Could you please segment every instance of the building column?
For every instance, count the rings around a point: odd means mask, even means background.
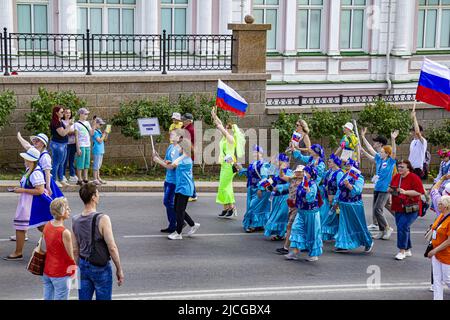
[[[328,34],[327,53],[329,57],[328,60],[327,80],[334,81],[339,79],[339,69],[341,56],[340,55],[340,27],[341,4],[341,0],[335,0],[329,1],[329,5],[328,12],[329,16],[328,29]]]
[[[395,40],[393,49],[392,54],[399,56],[410,56],[412,51],[415,11],[416,6],[415,1],[407,0],[397,0],[396,4],[395,25]]]
[[[198,0],[197,9],[197,34],[211,34],[212,32],[212,0]]]
[[[66,34],[77,34],[78,29],[77,6],[77,0],[59,0],[59,12],[58,16],[59,22],[59,33]],[[67,40],[62,41],[62,51],[63,56],[77,58],[77,42],[81,43],[82,39],[74,38],[67,38]]]
[[[228,24],[233,22],[232,21],[232,1],[226,0],[220,0],[219,19],[219,33],[222,34],[231,34],[232,32],[228,28]]]
[[[0,1],[0,16],[1,28],[1,32],[3,32],[3,28],[7,28],[9,33],[15,32],[14,27],[14,23],[13,18],[14,14],[13,5],[13,0],[4,0]]]
[[[136,25],[138,34],[149,35],[153,35],[162,34],[162,30],[160,30],[159,15],[159,7],[158,0],[138,0],[136,3],[136,17],[137,21]],[[152,42],[150,38],[144,42],[143,48],[139,48],[137,43],[135,50],[143,50],[142,56],[158,56],[160,53],[160,46],[159,41]]]
[[[285,20],[282,26],[284,34],[284,48],[283,52],[287,55],[295,55],[297,52],[296,36],[297,10],[297,1],[286,1],[285,3],[284,10]],[[297,58],[288,56],[283,59],[284,69],[283,79],[287,81],[292,80],[296,73],[297,67]]]

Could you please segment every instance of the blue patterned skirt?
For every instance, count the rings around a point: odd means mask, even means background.
[[[296,248],[300,250],[306,250],[309,252],[309,256],[318,256],[322,255],[323,251],[323,245],[321,232],[320,211],[318,210],[298,210],[297,215],[291,230],[291,234],[289,239],[291,242],[290,248]]]
[[[286,232],[288,220],[289,210],[288,206],[287,201],[289,194],[284,194],[286,195],[273,196],[271,204],[271,209],[269,215],[268,220],[265,226],[265,231],[264,235],[268,237],[273,236],[277,236],[284,237]]]
[[[258,188],[247,187],[247,209],[243,219],[243,227],[245,231],[249,228],[257,228],[264,227],[267,221],[267,217],[270,212],[270,203],[269,201],[270,193],[263,191],[260,199],[257,194]]]

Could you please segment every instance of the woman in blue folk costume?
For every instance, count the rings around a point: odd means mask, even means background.
[[[322,237],[322,240],[326,241],[333,240],[339,228],[339,216],[336,211],[331,205],[337,193],[338,185],[344,174],[341,168],[342,162],[340,158],[333,154],[332,153],[328,161],[329,170],[327,171],[323,180],[323,184],[319,188],[323,197],[323,204],[320,209]]]
[[[296,218],[292,227],[290,238],[291,244],[290,243],[291,252],[284,257],[289,260],[298,260],[300,251],[307,251],[309,257],[305,260],[312,262],[317,261],[319,256],[323,254],[323,244],[321,234],[321,228],[319,204],[319,190],[316,182],[317,176],[317,170],[312,166],[306,166],[304,169],[304,181],[299,185],[297,189],[296,204],[298,211]]]
[[[365,246],[365,252],[370,253],[373,248],[373,241],[371,235],[368,231],[365,216],[364,206],[361,195],[363,190],[364,183],[364,179],[359,170],[357,162],[350,158],[345,164],[347,171],[338,184],[338,190],[333,203],[335,210],[338,205],[340,210],[339,219],[339,227],[338,232],[335,237],[336,241],[335,246],[335,252],[346,252],[349,250],[355,249],[361,246]]]
[[[289,158],[286,154],[282,153],[278,156],[278,170],[272,178],[273,182],[268,191],[272,190],[271,195],[271,208],[267,222],[265,226],[265,231],[264,235],[271,238],[271,240],[276,241],[283,240],[285,235],[287,226],[289,209],[287,201],[289,196],[289,184],[290,183],[280,178],[280,171],[284,176],[292,177],[293,173],[289,168]]]
[[[309,166],[313,166],[317,172],[317,177],[315,181],[319,186],[326,172],[326,166],[324,160],[325,155],[324,150],[322,146],[318,144],[313,144],[310,149],[305,148],[293,150],[293,157]],[[300,152],[309,152],[312,156],[305,156]]]
[[[267,177],[264,168],[264,167],[269,164],[264,161],[263,156],[264,150],[260,146],[256,145],[253,147],[254,157],[255,161],[250,164],[248,168],[242,168],[242,166],[238,165],[239,175],[247,174],[247,209],[243,219],[243,227],[246,233],[251,233],[257,231],[264,230],[264,226],[266,223],[266,218],[269,214],[270,210],[270,203],[269,201],[270,193],[266,192],[260,184],[261,180]]]

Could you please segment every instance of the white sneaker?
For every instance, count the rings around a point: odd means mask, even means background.
[[[289,252],[288,254],[284,255],[285,259],[288,260],[299,260],[299,258],[298,254],[296,254],[293,252]]]
[[[405,257],[412,257],[412,253],[411,250],[407,250],[406,252],[405,250]]]
[[[316,256],[311,256],[313,257],[309,257],[305,259],[305,260],[309,262],[313,262],[318,261],[319,258]]]
[[[370,246],[371,247],[365,247],[365,248],[364,252],[367,253],[371,253],[373,251],[374,245],[374,243],[373,240]]]
[[[406,258],[406,255],[404,253],[400,252],[395,256],[396,261],[397,260],[402,260]]]
[[[55,180],[55,184],[60,188],[61,188],[64,186],[60,183],[62,182],[56,181]]]
[[[61,181],[61,182],[65,183],[63,182],[67,183],[68,181],[66,177],[64,175]]]
[[[14,235],[12,237],[11,235],[9,239],[11,240],[9,241],[16,241],[16,236]],[[27,237],[25,237],[25,241],[28,241],[30,239]]]
[[[383,232],[381,239],[382,238],[384,240],[389,240],[394,230],[393,228],[389,227]]]
[[[195,223],[194,226],[191,227],[187,234],[188,237],[192,236],[195,232],[199,229],[200,225],[199,223]]]
[[[79,179],[75,176],[70,176],[69,181],[69,182],[74,183],[76,183],[78,180]]]
[[[372,224],[368,226],[368,229],[371,231],[377,231],[379,230],[379,226],[374,224]]]
[[[176,231],[172,233],[173,234],[168,235],[168,239],[173,240],[182,240],[182,237],[180,233],[179,235]]]
[[[383,234],[383,232],[376,232],[378,233],[374,233],[372,236],[372,239],[378,240],[382,238]]]
[[[66,181],[62,181],[59,183],[63,186],[61,187],[66,187],[70,186],[67,181],[66,179]]]

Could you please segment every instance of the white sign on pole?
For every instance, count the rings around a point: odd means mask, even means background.
[[[141,136],[147,136],[160,135],[160,128],[158,118],[145,118],[141,119],[138,119],[138,124]]]

